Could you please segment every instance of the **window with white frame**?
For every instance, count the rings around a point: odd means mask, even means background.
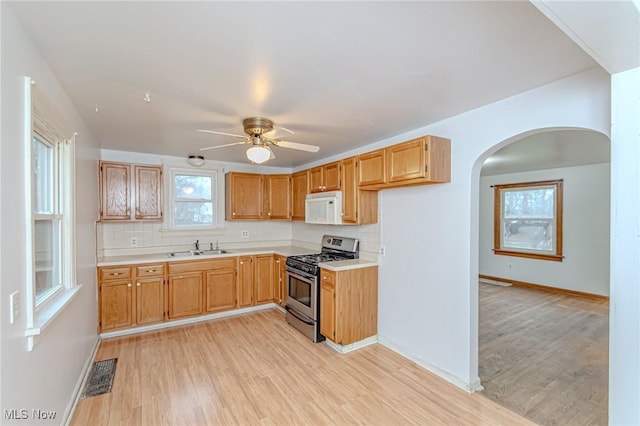
[[[223,202],[221,198],[224,192],[220,190],[223,174],[221,169],[201,169],[197,170],[175,167],[169,167],[169,172],[165,174],[171,179],[167,186],[170,190],[169,222],[171,230],[190,230],[213,229],[221,227],[223,219],[222,212]]]
[[[27,147],[27,156],[30,161],[26,178],[31,190],[31,196],[28,202],[31,213],[31,231],[28,240],[31,255],[28,290],[29,306],[39,310],[62,291],[75,285],[74,162],[73,133],[66,130],[64,124],[44,95],[34,86],[30,91],[32,114],[30,140]],[[38,321],[34,311],[29,316],[29,326],[34,327]]]
[[[555,180],[498,185],[494,185],[494,250],[495,254],[559,261],[563,260],[562,249],[562,180]]]

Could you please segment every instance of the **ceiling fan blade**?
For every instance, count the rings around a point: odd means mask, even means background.
[[[242,144],[246,143],[246,141],[241,141],[243,142],[238,142],[221,145],[217,146],[213,146],[202,148],[199,150],[202,151],[225,147]]]
[[[274,155],[273,151],[269,145],[266,146],[266,147],[270,153],[270,158],[268,159],[272,160],[276,158],[275,153]]]
[[[320,148],[317,146],[293,142],[283,141],[274,141],[273,143],[277,146],[299,150],[310,152],[318,152]]]
[[[196,131],[201,132],[216,134],[234,137],[241,138],[246,138],[246,136],[222,132],[210,130],[203,130],[201,129]]]
[[[278,131],[282,130],[289,133],[293,135],[296,133],[284,127],[278,127],[262,135],[272,139],[278,138],[277,137],[277,135]]]

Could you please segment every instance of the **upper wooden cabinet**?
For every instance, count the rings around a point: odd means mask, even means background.
[[[162,220],[162,166],[139,165],[125,163],[99,162],[100,188],[100,221],[145,220]]]
[[[358,156],[358,182],[359,186],[374,185],[384,184],[386,181],[385,162],[385,149],[375,151]]]
[[[309,189],[311,193],[329,191],[340,190],[340,162],[331,163],[309,169]]]
[[[257,174],[231,172],[226,174],[225,178],[226,190],[226,220],[261,220],[263,216],[263,175]]]
[[[358,162],[356,157],[351,157],[340,161],[340,165],[342,196],[342,223],[347,224],[367,224],[376,223],[378,218],[378,195],[377,191],[366,191],[358,189]]]
[[[304,221],[305,219],[305,202],[307,193],[309,192],[308,187],[308,171],[306,170],[301,172],[295,173],[291,176],[292,196],[292,215],[290,219]]]
[[[359,156],[359,188],[376,190],[395,187],[450,182],[450,143],[448,139],[432,136],[422,137]]]
[[[292,196],[291,175],[285,174],[280,174],[276,175],[264,175],[264,195],[265,209],[266,213],[264,219],[273,220],[291,220],[292,214]]]

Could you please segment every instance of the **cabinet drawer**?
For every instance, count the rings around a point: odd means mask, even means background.
[[[164,276],[164,264],[154,264],[152,265],[145,265],[136,267],[136,276],[139,277]]]
[[[322,269],[321,272],[321,283],[324,284],[328,285],[335,286],[336,278],[336,273],[332,271]]]
[[[126,279],[131,277],[131,267],[117,267],[99,268],[99,280],[102,281],[107,280],[122,279]]]

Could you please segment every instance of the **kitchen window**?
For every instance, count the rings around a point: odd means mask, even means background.
[[[562,252],[562,180],[555,180],[498,185],[494,185],[494,254],[557,261],[562,261],[563,257]]]
[[[214,169],[197,170],[174,167],[169,167],[169,172],[164,174],[170,178],[167,187],[170,192],[170,204],[168,210],[170,230],[194,230],[213,229],[222,227],[223,210],[222,198],[224,193],[221,187],[223,173],[222,169]]]

